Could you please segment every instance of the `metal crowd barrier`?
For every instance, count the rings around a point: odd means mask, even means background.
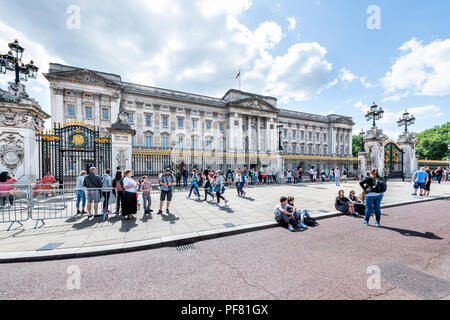
[[[116,197],[117,191],[113,188],[92,188],[80,190],[63,188],[52,190],[37,190],[33,191],[33,195],[31,203],[31,220],[36,221],[34,229],[36,229],[40,221],[45,226],[45,220],[64,219],[68,219],[78,217],[83,217],[102,216],[104,223],[109,215],[114,212],[112,210],[108,211],[103,211],[103,203],[106,197],[109,192],[109,197],[108,206],[115,209],[116,205]],[[79,195],[79,206],[77,209],[77,191]],[[89,201],[91,201],[91,211],[87,210]],[[85,213],[78,213],[78,209],[87,211]],[[83,193],[85,200],[85,205],[83,208]],[[97,210],[95,210],[95,203],[97,206]]]
[[[14,224],[18,223],[23,226],[22,222],[28,221],[29,217],[29,190],[16,190],[0,192],[0,223],[10,223],[10,224],[7,230],[8,232]]]

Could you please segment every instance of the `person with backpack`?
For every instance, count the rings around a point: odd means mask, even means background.
[[[161,176],[160,181],[161,194],[160,199],[160,208],[157,214],[160,215],[162,214],[162,209],[165,201],[167,200],[166,209],[166,214],[170,214],[169,210],[173,195],[173,187],[176,183],[176,179],[172,173],[170,168],[167,168],[164,174]],[[197,187],[197,191],[198,193],[198,189]]]
[[[192,178],[190,190],[188,195],[187,198],[190,198],[193,191],[197,194],[198,198],[199,201],[200,199],[199,186],[199,182],[200,178],[198,177],[198,173],[195,168],[192,171]]]
[[[381,178],[378,169],[373,168],[370,172],[370,178],[366,178],[362,181],[360,183],[361,188],[363,189],[366,195],[365,199],[366,203],[365,220],[363,224],[368,226],[372,213],[375,212],[376,217],[376,221],[375,225],[378,227],[381,227],[380,223],[381,221],[381,204],[385,191],[386,193],[387,187],[386,182]]]
[[[98,205],[101,201],[101,197],[102,179],[96,174],[97,172],[95,167],[89,168],[89,174],[85,178],[83,182],[84,187],[88,188],[87,193],[87,203],[88,215],[91,216],[92,203],[94,203],[94,210],[95,212],[94,217],[102,216],[98,214]]]
[[[112,183],[113,188],[113,194],[115,195],[116,199],[116,210],[115,214],[118,215],[120,214],[120,209],[123,202],[123,195],[124,187],[123,189],[122,171],[118,170],[117,172],[116,170],[116,175]]]

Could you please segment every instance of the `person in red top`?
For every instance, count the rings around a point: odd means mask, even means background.
[[[43,178],[42,180],[38,182],[34,188],[34,190],[52,190],[54,189],[52,185],[56,183],[57,182],[55,177],[50,173],[52,172],[48,172]],[[47,193],[44,192],[42,193],[40,193],[39,196],[43,196]],[[34,195],[35,196],[39,195],[35,192]],[[54,195],[54,192],[51,192],[52,195]]]
[[[0,206],[2,207],[6,205],[6,201],[9,197],[9,202],[12,207],[14,199],[13,198],[12,191],[16,189],[14,184],[19,180],[13,176],[9,175],[9,173],[7,172],[2,172],[0,175]]]

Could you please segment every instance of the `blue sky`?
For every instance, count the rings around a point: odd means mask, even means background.
[[[50,61],[119,74],[123,80],[166,88],[220,97],[230,88],[238,88],[237,71],[242,70],[242,90],[276,96],[280,107],[319,114],[337,113],[352,116],[356,122],[355,133],[370,126],[364,119],[364,112],[374,101],[385,109],[385,117],[379,124],[391,138],[396,139],[401,130],[395,123],[401,112],[407,108],[418,118],[412,130],[416,132],[450,121],[450,25],[448,18],[450,1],[388,0],[334,0],[284,1],[252,0],[200,0],[196,1],[174,0],[89,1],[85,0],[59,1],[44,0],[15,2],[0,0],[0,53],[6,51],[8,42],[17,37],[26,48],[24,55],[26,62],[32,57],[45,73]],[[38,99],[45,110],[50,111],[48,82],[41,75],[38,80],[28,83],[28,92]],[[379,8],[379,20],[366,10],[371,6]],[[368,29],[367,21],[379,23],[380,29]],[[0,76],[0,87],[6,88],[7,77]]]

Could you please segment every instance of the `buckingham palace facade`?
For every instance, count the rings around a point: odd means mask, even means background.
[[[352,151],[352,131],[354,124],[352,118],[335,114],[324,116],[277,108],[277,98],[230,89],[222,98],[210,97],[124,82],[119,75],[51,63],[49,72],[44,75],[50,83],[51,97],[51,114],[53,123],[64,123],[76,121],[98,126],[100,131],[106,133],[118,117],[121,102],[127,113],[127,122],[137,133],[132,139],[133,156],[152,151],[169,152],[173,150],[189,152],[213,152],[212,160],[194,160],[198,166],[203,165],[218,169],[224,169],[247,166],[264,168],[269,167],[275,168],[274,157],[279,154],[281,144],[283,151],[285,170],[301,167],[307,169],[313,166],[318,169],[327,169],[338,166],[348,168],[353,172]]]

